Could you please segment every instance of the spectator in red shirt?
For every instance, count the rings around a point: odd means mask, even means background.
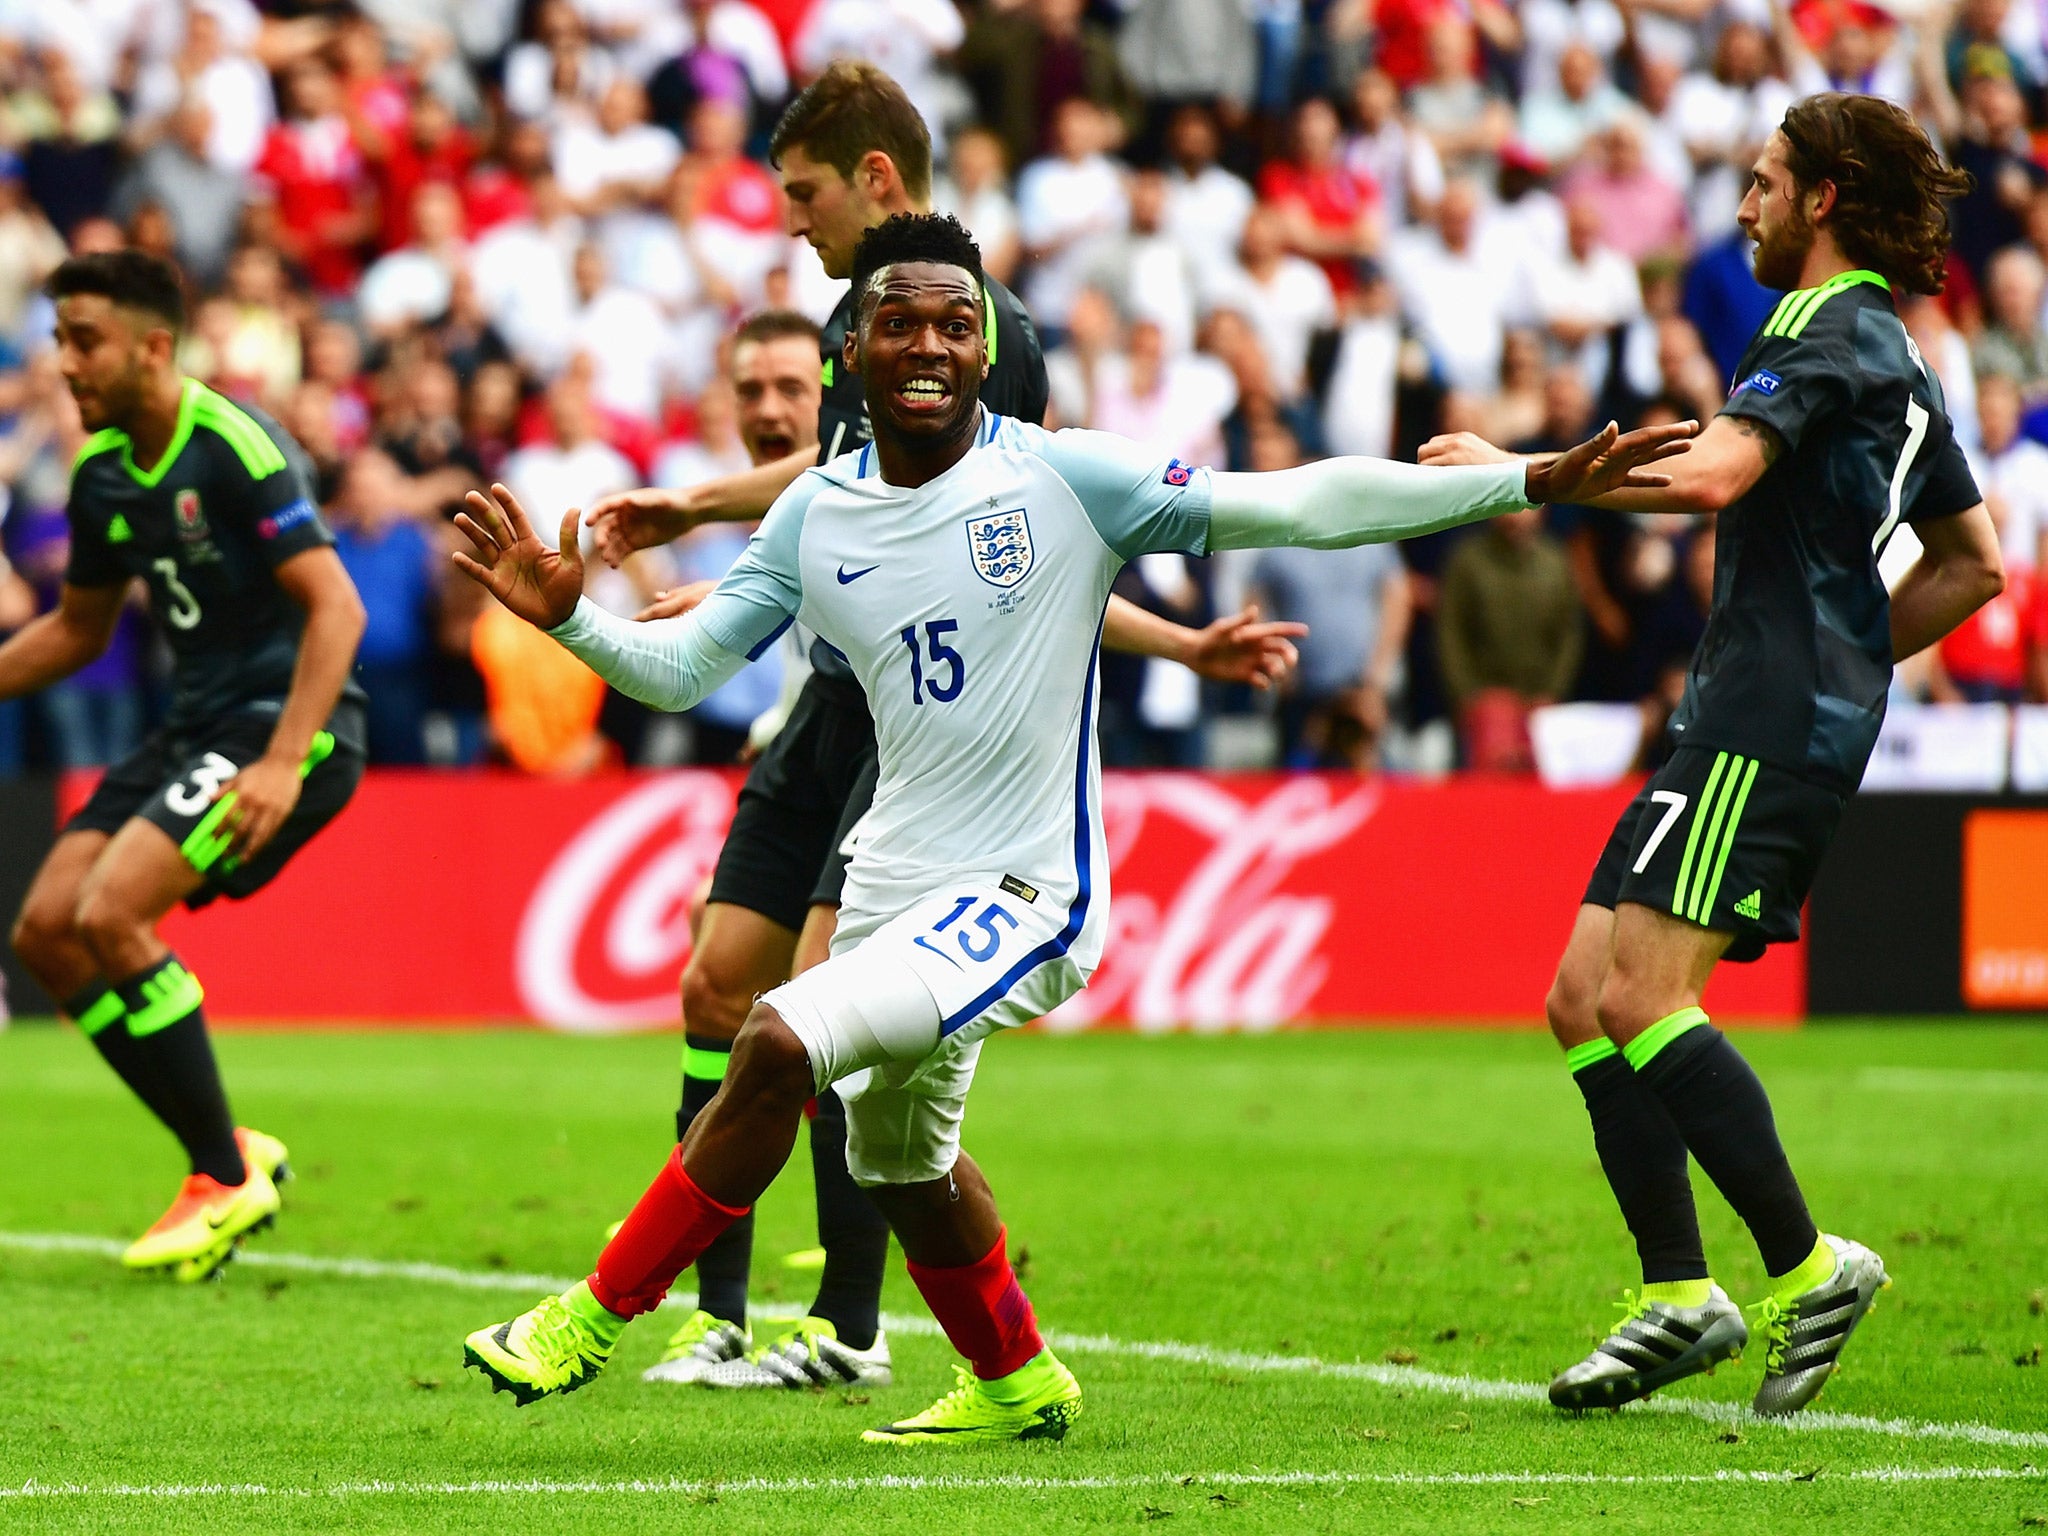
[[[407,245],[414,238],[409,216],[417,189],[433,181],[462,186],[476,154],[474,142],[445,102],[424,88],[413,94],[403,130],[390,137],[381,156],[371,155],[378,187],[382,221],[379,249],[386,252]]]
[[[1381,239],[1379,190],[1370,176],[1346,164],[1341,151],[1341,123],[1335,108],[1321,97],[1302,102],[1293,119],[1291,157],[1269,163],[1259,178],[1260,197],[1281,212],[1291,249],[1320,263],[1339,297],[1356,287],[1355,261],[1377,253]]]
[[[295,64],[285,78],[286,121],[272,127],[256,169],[274,201],[278,242],[322,293],[335,297],[349,292],[361,270],[360,247],[373,235],[377,210],[365,162],[342,111],[340,87],[332,68],[316,58]]]
[[[551,176],[551,146],[546,127],[534,121],[513,121],[506,125],[497,155],[471,168],[463,182],[465,226],[474,239],[501,225],[532,217],[536,208],[531,188],[538,177]]]
[[[783,226],[780,188],[774,178],[758,163],[743,153],[748,124],[746,112],[734,102],[710,97],[699,102],[690,115],[688,163],[696,182],[696,215],[715,219],[755,235],[779,233]]]

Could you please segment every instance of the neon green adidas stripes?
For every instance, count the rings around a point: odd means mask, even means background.
[[[205,997],[200,982],[174,957],[140,983],[145,1006],[128,1014],[128,1033],[135,1038],[146,1037],[178,1023],[200,1007]]]
[[[123,1018],[127,1009],[116,992],[109,990],[74,1020],[80,1030],[88,1038],[96,1036],[110,1025]]]
[[[1621,1053],[1610,1039],[1602,1037],[1570,1047],[1566,1053],[1567,1071],[1574,1075],[1585,1068]]]
[[[722,1082],[730,1060],[730,1049],[718,1050],[685,1044],[683,1055],[683,1073],[685,1077],[707,1082]]]
[[[1623,1047],[1623,1052],[1631,1067],[1639,1071],[1672,1042],[1695,1028],[1709,1024],[1709,1016],[1698,1006],[1681,1009],[1659,1020]]]

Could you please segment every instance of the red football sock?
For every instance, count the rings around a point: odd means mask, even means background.
[[[980,1380],[995,1380],[1017,1371],[1045,1349],[1031,1304],[1021,1288],[1006,1254],[1006,1229],[1000,1229],[995,1244],[977,1263],[958,1267],[928,1267],[908,1260],[907,1270],[951,1343],[969,1361]]]
[[[606,1309],[628,1318],[657,1308],[678,1275],[733,1221],[746,1214],[746,1209],[728,1207],[707,1196],[685,1170],[679,1145],[601,1254],[588,1283],[593,1295]]]

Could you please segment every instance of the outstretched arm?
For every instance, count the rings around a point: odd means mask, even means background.
[[[608,495],[593,504],[587,520],[606,563],[617,566],[635,551],[667,543],[707,523],[748,521],[760,518],[780,495],[817,461],[815,447],[805,447],[777,460],[717,478],[683,490],[645,488]]]
[[[1289,545],[1331,548],[1414,537],[1549,501],[1586,502],[1626,487],[1655,488],[1669,485],[1670,474],[1642,467],[1685,452],[1698,425],[1686,422],[1621,434],[1612,422],[1593,438],[1554,458],[1524,460],[1490,450],[1491,461],[1474,456],[1460,467],[1414,466],[1363,457],[1336,458],[1274,473],[1217,473],[1213,478],[1209,547],[1213,550]]]
[[[467,510],[455,520],[476,553],[454,552],[454,563],[518,616],[543,629],[618,691],[655,708],[674,711],[690,708],[736,673],[750,658],[712,631],[761,627],[757,604],[734,597],[725,606],[732,610],[707,623],[712,602],[678,618],[638,624],[611,615],[582,597],[584,568],[578,547],[579,515],[573,508],[563,518],[559,548],[550,549],[537,538],[523,509],[505,486],[494,484],[489,495],[471,492]]]
[[[58,607],[32,620],[0,647],[0,701],[35,692],[79,670],[106,651],[118,620],[127,586],[126,580],[104,586],[62,585]]]

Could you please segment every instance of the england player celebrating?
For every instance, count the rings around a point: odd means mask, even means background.
[[[834,1083],[848,1102],[848,1167],[889,1219],[919,1290],[972,1371],[926,1412],[867,1432],[873,1442],[1060,1438],[1081,1408],[1078,1383],[1045,1346],[1011,1267],[990,1187],[958,1144],[965,1097],[984,1037],[1048,1012],[1081,988],[1101,955],[1109,908],[1094,729],[1097,642],[1110,584],[1123,561],[1152,550],[1196,554],[1285,543],[1330,547],[1415,535],[1545,500],[1665,482],[1641,463],[1680,450],[1692,424],[1617,437],[1613,428],[1554,463],[1434,470],[1349,458],[1268,475],[1217,474],[1166,461],[1109,434],[1043,431],[985,411],[978,398],[987,363],[979,251],[951,218],[900,215],[863,238],[851,274],[859,310],[841,362],[862,377],[875,438],[866,448],[808,473],[777,501],[746,554],[695,613],[658,625],[617,623],[582,600],[575,513],[565,518],[559,554],[544,547],[504,488],[472,498],[463,569],[629,694],[664,709],[685,708],[796,619],[846,654],[875,713],[881,779],[856,841],[831,959],[761,997],[744,1025],[722,1088],[605,1249],[588,1281],[466,1341],[467,1360],[522,1403],[586,1383],[608,1360],[628,1319],[655,1307],[677,1274],[765,1189],[790,1153],[805,1101]]]
[[[734,1040],[758,996],[827,956],[847,870],[846,840],[870,807],[877,776],[875,732],[860,682],[830,643],[811,646],[812,673],[742,789],[680,986],[686,1043],[676,1137],[683,1139],[722,1081]],[[844,1173],[845,1110],[837,1093],[824,1091],[810,1124],[819,1237],[826,1258],[815,1301],[795,1326],[756,1349],[746,1323],[753,1220],[736,1220],[697,1260],[698,1307],[676,1330],[647,1380],[743,1388],[797,1388],[889,1383],[892,1362],[878,1319],[888,1243],[888,1225]],[[896,82],[871,63],[840,59],[806,87],[783,113],[771,141],[794,233],[811,243],[829,276],[847,277],[862,235],[894,214],[930,212],[933,150],[923,116]],[[811,421],[775,454],[755,456],[755,467],[683,490],[641,489],[605,498],[590,509],[589,524],[609,561],[677,537],[703,522],[757,519],[805,470],[870,441],[869,414],[861,382],[842,361],[856,309],[850,290],[833,312],[812,356]],[[1255,609],[1192,631],[1116,597],[1108,604],[1103,645],[1180,661],[1207,677],[1262,686],[1292,662],[1299,625],[1258,623]],[[980,392],[986,405],[1007,417],[1038,424],[1046,409],[1049,385],[1036,331],[1023,305],[1000,282],[984,278],[982,315],[989,370]],[[691,601],[677,592],[651,611],[679,615]]]
[[[75,462],[68,509],[71,549],[59,604],[0,647],[0,700],[41,688],[83,667],[108,646],[132,580],[142,580],[173,657],[172,701],[164,725],[110,772],[65,829],[36,877],[13,932],[16,951],[123,1080],[181,1142],[191,1169],[173,1205],[123,1256],[130,1268],[168,1268],[188,1282],[213,1274],[245,1234],[275,1217],[285,1148],[272,1137],[234,1126],[204,1026],[202,986],[155,933],[170,908],[251,895],[347,803],[364,769],[362,695],[349,680],[364,609],[312,501],[311,465],[280,427],[181,375],[174,360],[184,312],[177,272],[152,256],[125,251],[73,257],[51,276],[59,362],[90,436]]]
[[[1699,1005],[1718,960],[1756,960],[1768,944],[1796,939],[1808,887],[1878,738],[1894,662],[1935,642],[2003,588],[1997,536],[1953,433],[1940,386],[1899,319],[1893,294],[1939,292],[1948,242],[1946,202],[1966,188],[1906,111],[1876,97],[1829,94],[1793,106],[1757,161],[1738,221],[1755,243],[1757,280],[1790,291],[1749,344],[1731,398],[1659,491],[1618,491],[1599,503],[1634,513],[1718,512],[1712,609],[1672,722],[1674,754],[1625,811],[1595,867],[1548,1001],[1549,1020],[1589,1108],[1598,1155],[1639,1249],[1645,1283],[1608,1339],[1550,1387],[1559,1407],[1619,1406],[1741,1351],[1749,1336],[1739,1310],[1709,1277],[1686,1167],[1689,1152],[1749,1226],[1771,1280],[1757,1313],[1767,1350],[1755,1411],[1788,1414],[1813,1400],[1887,1275],[1867,1246],[1819,1232],[1781,1146],[1763,1085]],[[1901,522],[1912,522],[1924,552],[1888,597],[1877,559]],[[1471,463],[1502,456],[1463,434],[1425,446],[1424,462]]]

